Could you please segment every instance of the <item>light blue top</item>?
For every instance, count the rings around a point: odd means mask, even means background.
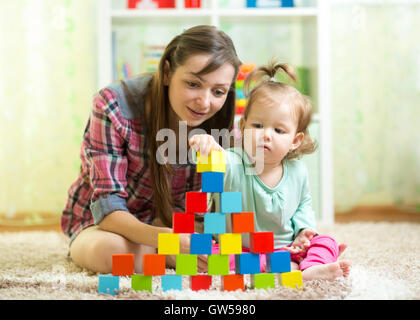
[[[264,184],[261,179],[257,176],[254,169],[250,164],[248,157],[241,148],[231,148],[226,151],[226,172],[224,176],[224,191],[227,192],[231,191],[242,192],[242,212],[255,212],[255,231],[258,232],[270,231],[274,232],[274,248],[277,249],[289,245],[294,239],[298,233],[303,228],[309,228],[316,231],[315,226],[315,216],[312,206],[312,198],[310,194],[307,167],[301,160],[287,160],[283,161],[283,177],[276,187],[271,188]],[[245,235],[243,243],[244,247],[249,247],[249,237]],[[231,232],[231,220],[227,219],[226,232]]]

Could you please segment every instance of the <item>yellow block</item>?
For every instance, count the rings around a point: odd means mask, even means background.
[[[179,248],[179,234],[169,233],[159,233],[158,236],[158,254],[165,254],[174,255],[179,254],[180,249]]]
[[[224,151],[211,150],[209,155],[208,156],[204,156],[200,155],[200,152],[197,152],[197,172],[209,172],[207,171],[216,172],[225,172],[226,170],[226,156]]]
[[[279,282],[282,286],[289,287],[294,289],[298,289],[302,290],[303,285],[302,274],[300,270],[294,270],[290,272],[282,273],[278,274],[278,280]]]
[[[220,234],[220,253],[221,255],[230,254],[241,254],[242,252],[242,244],[241,233],[226,233],[224,234]]]
[[[239,108],[244,108],[246,105],[246,99],[239,99],[237,100],[236,101],[236,107]]]

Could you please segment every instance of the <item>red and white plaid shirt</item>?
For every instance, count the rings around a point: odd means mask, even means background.
[[[139,111],[140,116],[127,120],[122,114],[117,95],[110,89],[103,89],[94,96],[93,109],[86,127],[81,148],[81,171],[77,179],[71,186],[68,192],[67,202],[61,218],[61,227],[63,232],[70,237],[71,241],[85,228],[98,223],[108,214],[117,210],[126,210],[143,222],[150,224],[155,216],[150,168],[146,160],[148,158],[144,110]],[[185,195],[187,191],[199,191],[201,187],[201,174],[196,172],[195,164],[174,166],[174,173],[172,177],[172,196],[175,204],[174,212],[183,212],[185,208]]]

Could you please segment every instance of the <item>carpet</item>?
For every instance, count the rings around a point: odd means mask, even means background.
[[[60,233],[52,231],[10,232],[0,233],[0,300],[132,300],[136,299],[165,300],[364,300],[405,300],[420,299],[420,224],[411,223],[367,222],[339,223],[320,228],[320,232],[335,237],[339,243],[345,243],[349,246],[342,255],[342,259],[350,260],[352,264],[350,276],[332,281],[321,280],[305,281],[302,291],[282,287],[277,284],[275,289],[250,289],[250,276],[245,276],[246,291],[224,292],[220,290],[220,277],[214,276],[211,290],[194,292],[188,289],[188,277],[183,276],[183,291],[172,291],[162,292],[159,277],[153,277],[153,293],[132,291],[129,277],[121,277],[119,294],[112,296],[97,293],[98,274],[77,267],[67,256],[68,239]],[[167,269],[168,274],[175,271]]]

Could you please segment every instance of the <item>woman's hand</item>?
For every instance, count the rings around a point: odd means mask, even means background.
[[[189,143],[190,147],[191,147],[197,151],[200,152],[201,155],[208,156],[211,150],[215,150],[222,151],[224,150],[215,140],[211,135],[205,134],[198,134],[190,138]]]

